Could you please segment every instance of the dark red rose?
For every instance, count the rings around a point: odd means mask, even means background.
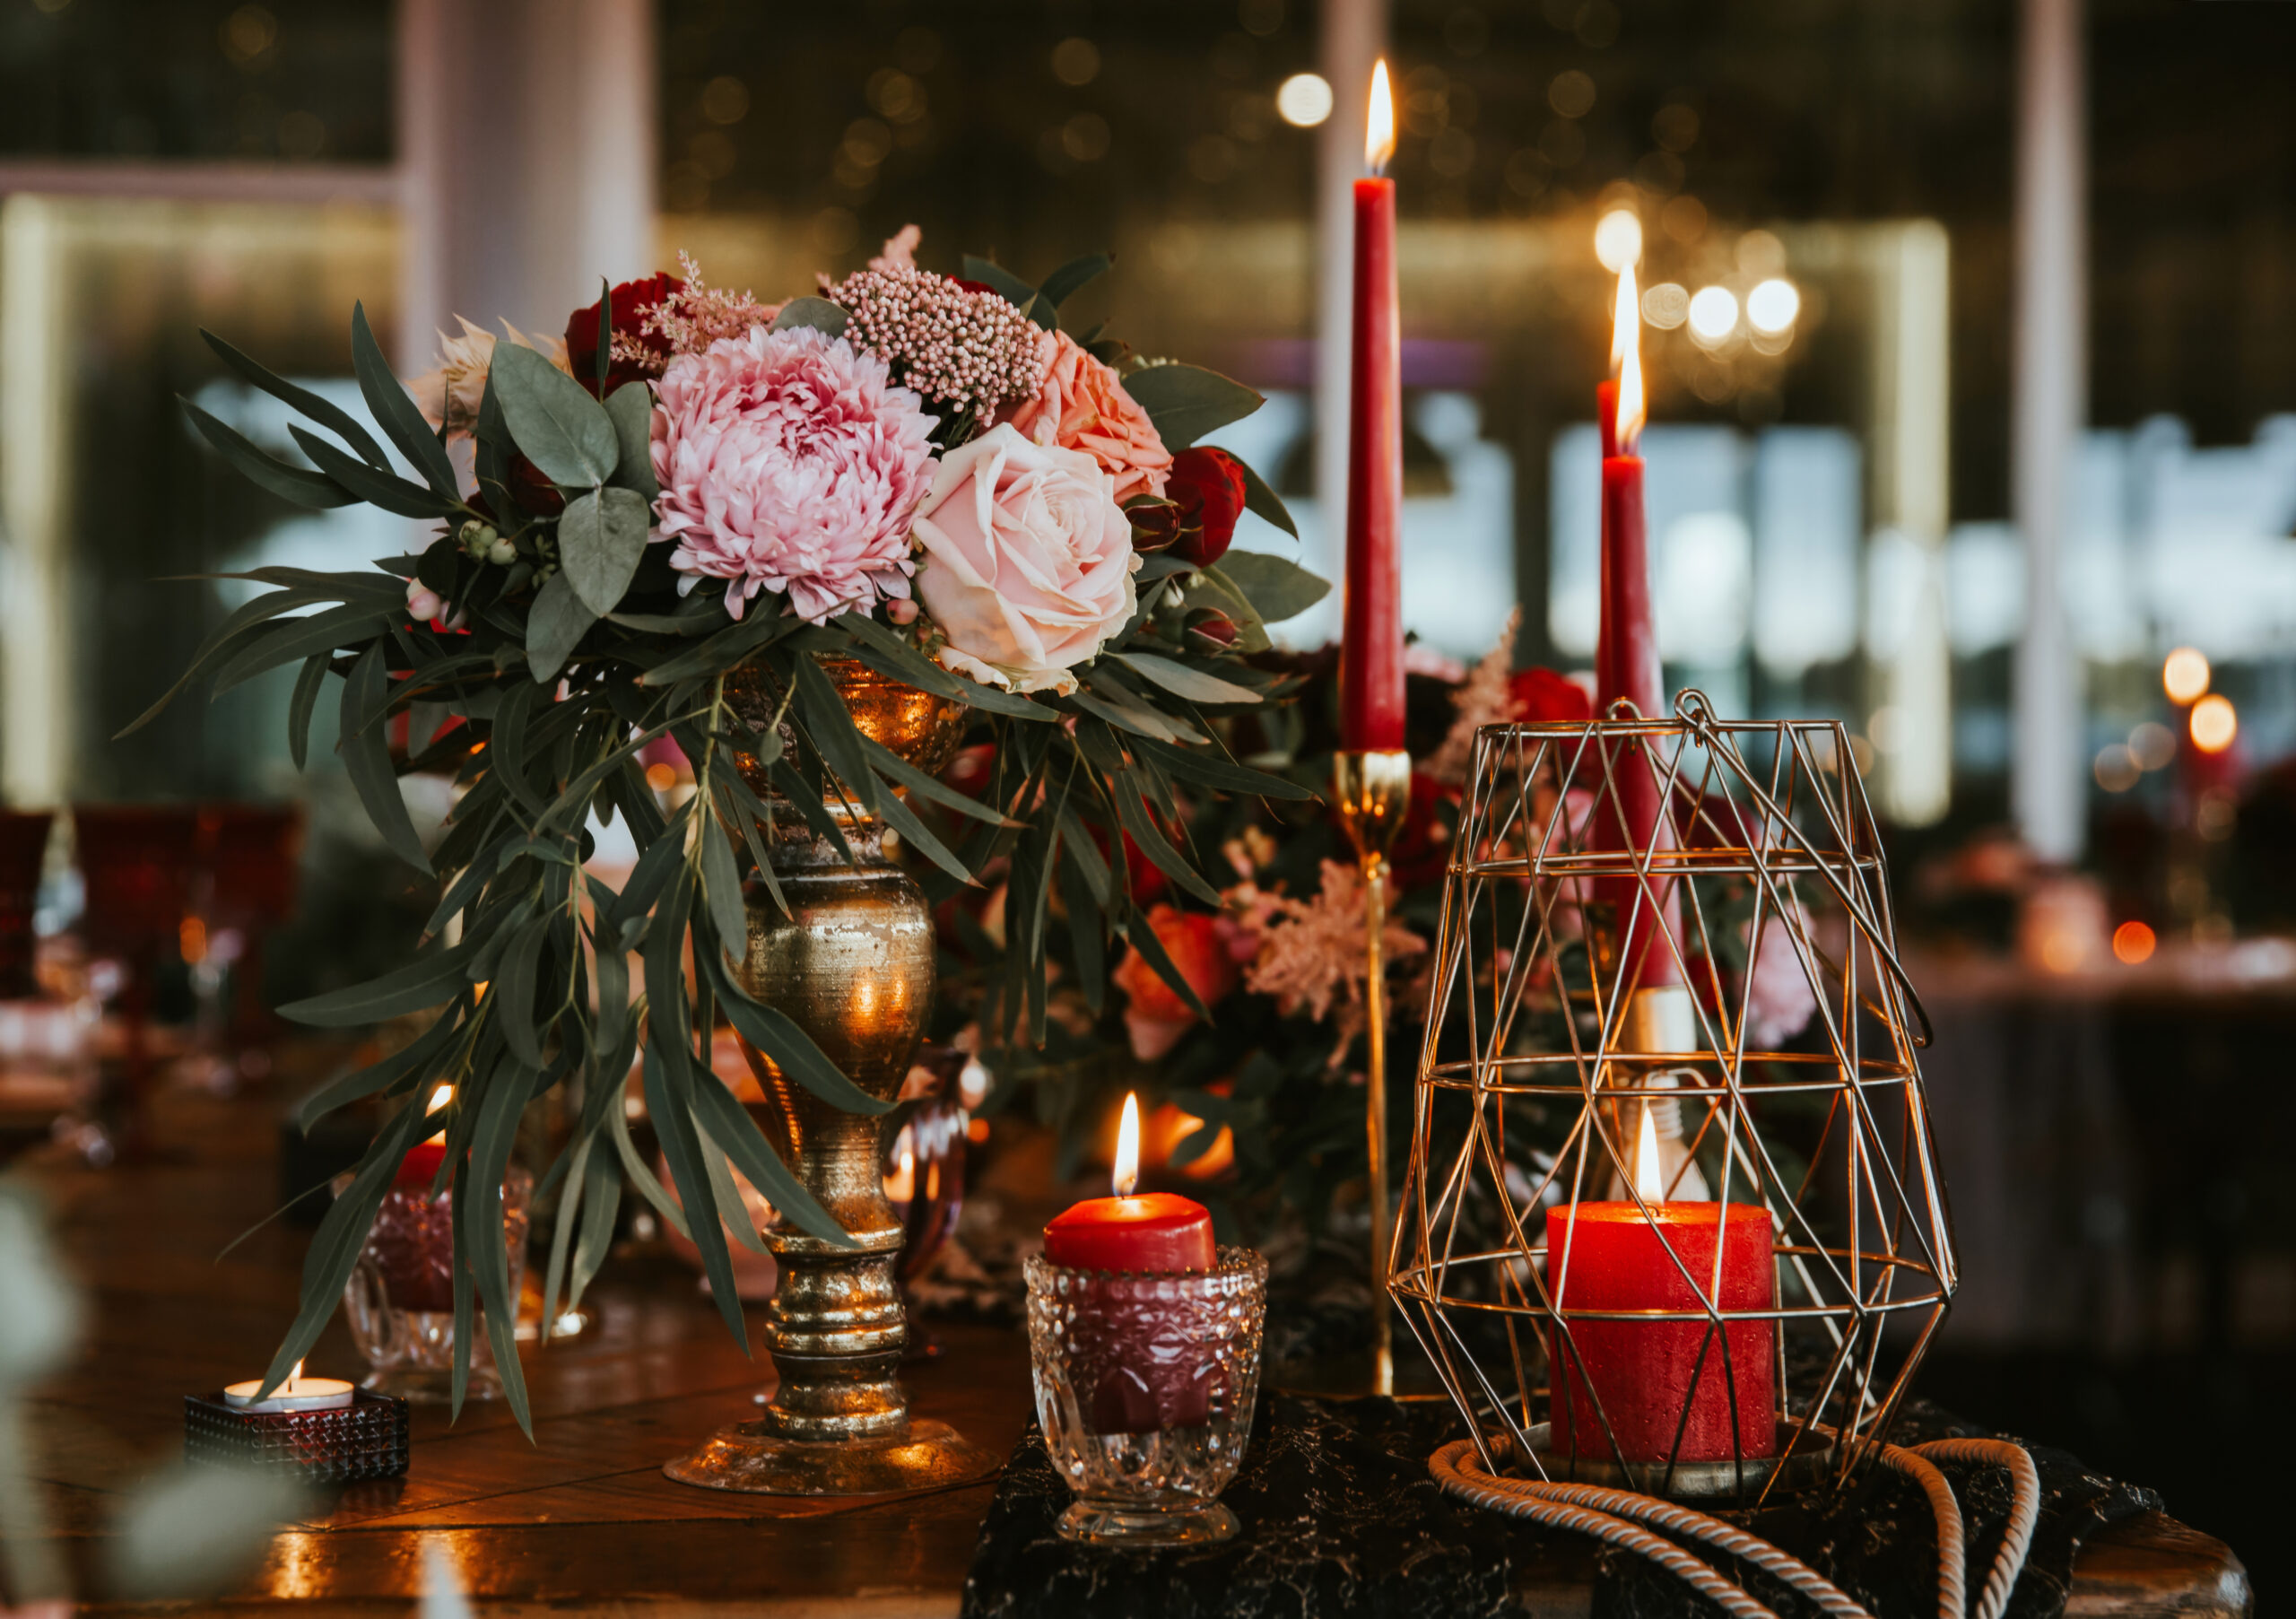
[[[665,359],[670,350],[665,338],[641,330],[645,318],[671,295],[683,290],[685,283],[677,276],[661,274],[618,284],[611,290],[613,329],[615,335],[632,338]],[[586,388],[597,395],[596,372],[599,309],[596,301],[570,316],[564,335],[572,375]],[[607,379],[605,392],[652,373],[624,359],[613,361]]]
[[[520,505],[533,515],[543,517],[556,516],[564,510],[565,498],[544,474],[523,453],[513,456],[509,467],[511,492]]]
[[[1181,534],[1171,548],[1173,554],[1197,567],[1216,563],[1229,549],[1234,529],[1245,505],[1246,485],[1242,465],[1223,450],[1205,446],[1181,450],[1173,458],[1165,494],[1178,508],[1181,517]]]
[[[1584,687],[1550,669],[1536,666],[1514,672],[1509,680],[1511,717],[1516,723],[1585,723],[1592,718],[1591,701]]]
[[[1139,553],[1149,554],[1166,550],[1182,537],[1184,518],[1180,508],[1172,501],[1143,495],[1125,504],[1124,509],[1132,527],[1133,549]]]

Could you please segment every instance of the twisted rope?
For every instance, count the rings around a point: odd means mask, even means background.
[[[1756,1536],[1690,1508],[1638,1493],[1591,1485],[1500,1476],[1488,1472],[1471,1441],[1446,1444],[1430,1458],[1430,1472],[1443,1491],[1481,1506],[1554,1528],[1585,1533],[1646,1556],[1718,1604],[1735,1619],[1777,1619],[1772,1612],[1698,1558],[1639,1524],[1653,1525],[1708,1544],[1757,1566],[1813,1601],[1833,1619],[1874,1619],[1867,1610],[1805,1562]],[[1882,1462],[1920,1484],[1938,1525],[1939,1619],[2000,1619],[2029,1551],[2038,1517],[2039,1489],[2037,1469],[2024,1449],[2004,1440],[1942,1440],[1911,1449],[1883,1446]],[[1961,1509],[1947,1481],[1930,1458],[2005,1467],[2012,1475],[2013,1501],[2004,1537],[1973,1615],[1967,1612],[1966,1535]]]

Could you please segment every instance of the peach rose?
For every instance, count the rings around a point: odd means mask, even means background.
[[[1094,656],[1130,619],[1136,607],[1130,524],[1114,499],[1111,477],[1084,452],[1032,444],[1009,424],[1000,424],[942,457],[913,528],[925,557],[915,582],[918,596],[946,641],[937,652],[943,666],[976,680],[1016,692],[1074,691],[1074,667]]]
[[[1115,479],[1115,498],[1119,505],[1138,494],[1163,495],[1173,459],[1147,414],[1126,391],[1116,372],[1063,333],[1055,333],[1055,357],[1035,397],[1013,407],[1004,419],[1033,443],[1086,452]]]

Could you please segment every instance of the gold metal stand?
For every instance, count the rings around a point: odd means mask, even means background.
[[[779,1379],[761,1418],[723,1429],[698,1449],[665,1466],[671,1479],[704,1487],[781,1494],[845,1495],[940,1487],[994,1473],[1000,1461],[941,1423],[912,1419],[897,1371],[909,1337],[896,1268],[904,1234],[883,1191],[881,1121],[822,1102],[744,1040],[743,1049],[770,1101],[767,1127],[786,1162],[856,1243],[843,1248],[787,1227],[768,1233],[780,1276],[763,1335]],[[930,1014],[936,982],[931,913],[918,884],[882,854],[879,821],[835,791],[828,800],[854,855],[848,864],[828,840],[811,838],[791,811],[770,855],[789,910],[786,917],[762,891],[751,895],[743,984],[756,998],[789,1014],[863,1091],[890,1101],[905,1079]],[[963,707],[885,679],[847,659],[822,659],[863,732],[931,774],[945,767],[962,732]],[[729,677],[728,698],[753,727],[771,722],[776,694]],[[762,796],[771,782],[745,757],[741,768]]]
[[[1370,1268],[1373,1343],[1370,1392],[1385,1396],[1394,1394],[1392,1327],[1388,1286],[1391,1240],[1386,1125],[1386,1012],[1383,944],[1387,856],[1407,813],[1411,786],[1411,757],[1403,750],[1342,751],[1334,755],[1334,797],[1344,826],[1356,850],[1366,892],[1368,1064],[1366,1101],[1368,1166],[1366,1196],[1370,1217]]]

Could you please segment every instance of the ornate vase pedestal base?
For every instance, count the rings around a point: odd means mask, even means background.
[[[947,1487],[987,1478],[1002,1467],[1002,1458],[964,1439],[945,1423],[917,1417],[909,1423],[907,1433],[828,1442],[791,1440],[769,1432],[762,1423],[746,1423],[725,1427],[695,1451],[665,1465],[664,1473],[674,1481],[697,1486],[758,1493],[829,1496],[871,1494]]]

